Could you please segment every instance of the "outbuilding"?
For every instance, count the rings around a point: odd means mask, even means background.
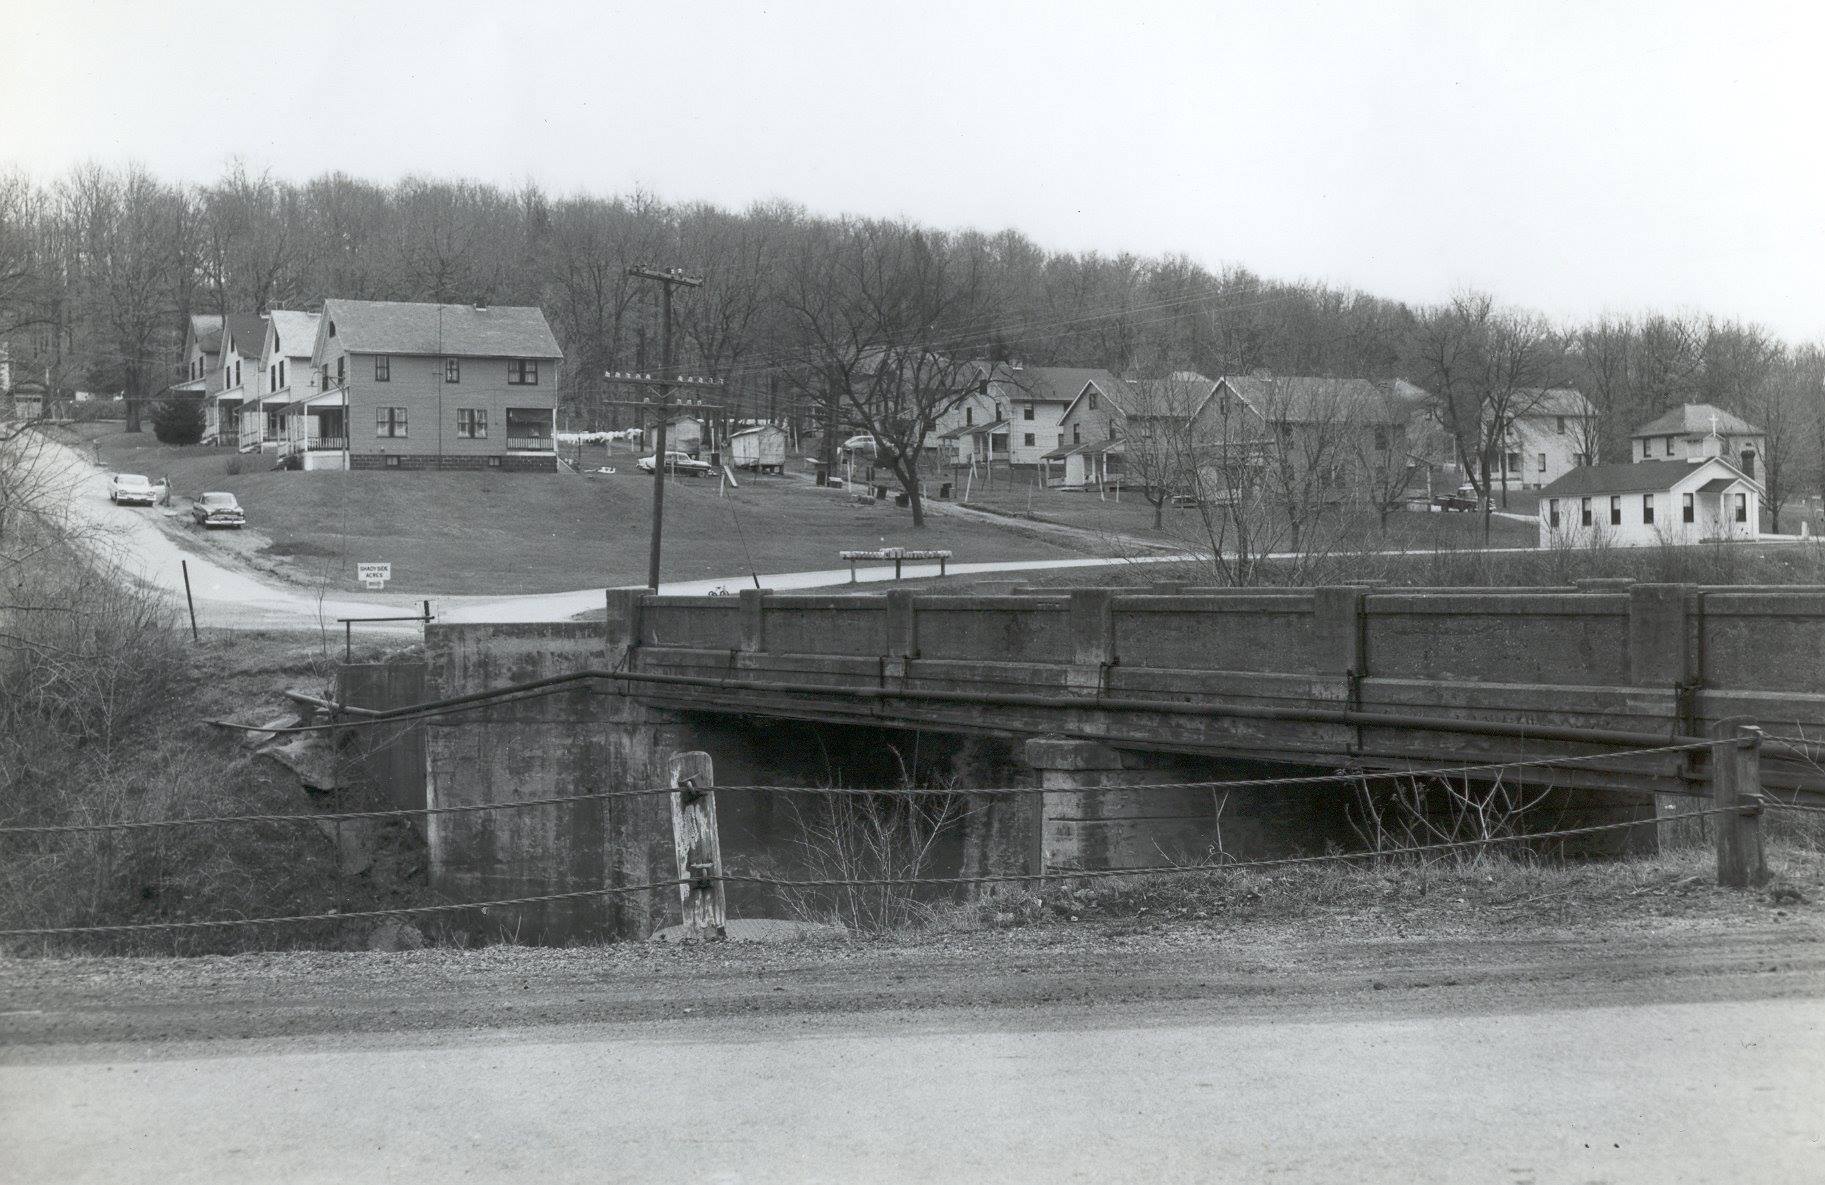
[[[1574,468],[1541,490],[1539,506],[1540,546],[1641,546],[1664,543],[1683,544],[1714,540],[1759,538],[1761,486],[1728,460],[1713,456],[1684,460],[1645,461]]]
[[[763,472],[783,472],[787,445],[787,435],[784,429],[776,425],[758,425],[730,434],[729,447],[732,463],[737,467]]]
[[[668,452],[682,452],[696,458],[702,450],[705,432],[703,422],[692,416],[681,416],[668,421],[666,447]],[[657,433],[655,428],[649,426],[644,432],[644,444],[649,453],[656,447]]]

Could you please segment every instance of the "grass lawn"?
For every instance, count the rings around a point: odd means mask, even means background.
[[[538,593],[645,581],[653,479],[637,470],[631,445],[583,450],[585,471],[609,464],[613,475],[549,475],[488,472],[304,472],[272,470],[270,456],[158,444],[152,433],[126,434],[115,424],[81,425],[80,434],[111,469],[170,476],[176,506],[206,490],[232,491],[246,508],[249,524],[243,538],[227,533],[207,537],[224,548],[251,552],[298,579],[354,589],[354,564],[386,560],[394,566],[389,592],[456,595]],[[740,574],[752,563],[760,574],[841,567],[841,549],[893,546],[952,549],[958,562],[1071,558],[1088,552],[1019,527],[932,514],[924,531],[911,527],[910,512],[887,503],[856,505],[845,491],[819,488],[800,478],[740,476],[741,486],[719,498],[717,481],[692,477],[672,478],[666,492],[664,578],[678,580]]]

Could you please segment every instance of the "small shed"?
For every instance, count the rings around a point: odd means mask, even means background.
[[[703,422],[694,417],[684,416],[668,421],[666,450],[682,452],[696,458],[702,449],[704,435]],[[645,448],[650,452],[656,447],[657,433],[655,428],[646,428],[643,439]]]
[[[13,414],[18,420],[29,421],[45,418],[47,409],[47,389],[44,384],[29,379],[20,382],[12,387],[10,394],[14,409]]]
[[[737,467],[763,472],[783,472],[787,443],[787,435],[784,429],[776,425],[760,425],[733,433],[729,438],[729,447],[732,463]]]

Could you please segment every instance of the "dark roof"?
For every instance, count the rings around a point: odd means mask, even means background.
[[[1709,493],[1721,493],[1738,483],[1741,479],[1733,478],[1716,478],[1701,485],[1696,492]]]
[[[1712,416],[1716,417],[1717,430],[1722,434],[1744,435],[1749,434],[1760,435],[1763,431],[1729,412],[1710,404],[1684,404],[1669,411],[1633,432],[1630,439],[1663,435],[1708,434],[1712,431]]]
[[[1363,378],[1233,375],[1221,380],[1269,423],[1316,423],[1399,424],[1409,418],[1411,399],[1398,396],[1392,388]]]
[[[1007,428],[1009,421],[1001,418],[994,421],[982,424],[968,424],[959,426],[938,435],[940,439],[953,439],[967,435],[980,435],[984,433],[990,433]]]
[[[1108,452],[1119,447],[1121,442],[1113,440],[1103,440],[1099,441],[1062,445],[1042,455],[1041,459],[1048,460],[1061,459],[1078,454],[1094,455]]]
[[[267,324],[265,316],[258,314],[230,314],[224,320],[224,339],[231,342],[236,353],[244,358],[258,358],[262,352]]]
[[[540,308],[525,306],[500,306],[477,308],[471,305],[368,301],[336,299],[325,301],[322,317],[333,326],[341,350],[354,353],[560,359],[563,355]]]
[[[1105,391],[1119,384],[1112,372],[1102,368],[1035,366],[1011,367],[1003,363],[996,368],[994,378],[1017,388],[1022,399],[1066,403],[1075,399],[1088,382],[1094,381]]]
[[[1676,459],[1576,467],[1542,489],[1541,495],[1574,496],[1643,493],[1665,491],[1693,473],[1705,461],[1716,461],[1735,471],[1733,466],[1719,457],[1691,461]]]

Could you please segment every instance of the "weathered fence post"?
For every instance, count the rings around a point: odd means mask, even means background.
[[[1712,806],[1722,812],[1714,816],[1718,883],[1723,887],[1744,888],[1760,886],[1769,880],[1760,827],[1762,806],[1760,753],[1763,734],[1760,728],[1727,719],[1714,726],[1711,753],[1712,777]]]
[[[669,764],[674,839],[682,912],[687,939],[720,940],[726,937],[726,901],[715,806],[713,765],[710,755],[699,750],[673,754]]]

